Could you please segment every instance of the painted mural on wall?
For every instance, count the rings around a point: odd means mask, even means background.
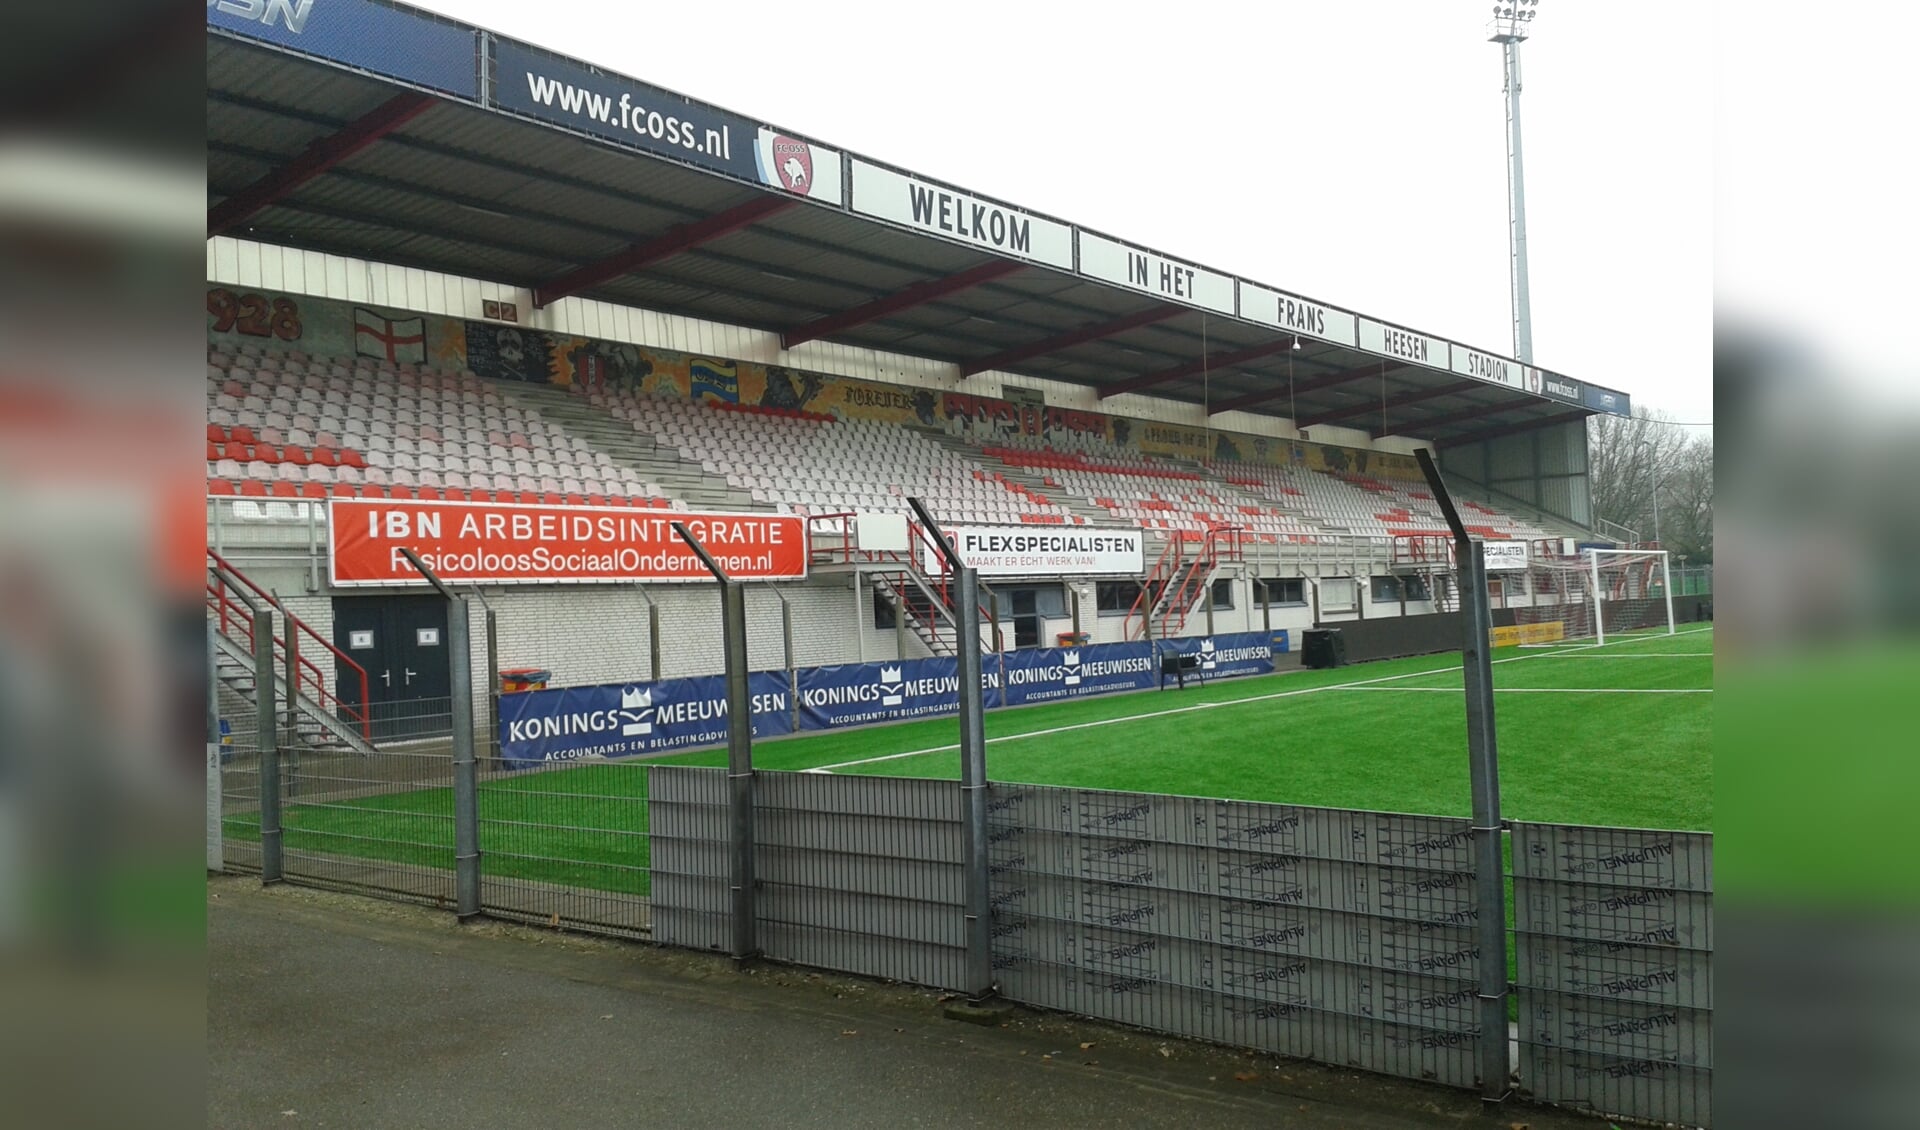
[[[1410,456],[1112,416],[1103,413],[892,384],[555,333],[510,324],[462,319],[230,287],[209,287],[207,294],[208,336],[213,344],[248,341],[326,356],[356,356],[456,370],[469,369],[482,377],[636,395],[677,395],[697,400],[819,412],[846,419],[957,430],[985,444],[1023,435],[1055,441],[1090,437],[1147,455],[1189,460],[1236,460],[1363,476],[1419,478],[1417,462]]]

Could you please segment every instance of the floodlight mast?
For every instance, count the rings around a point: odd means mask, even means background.
[[[1504,0],[1494,6],[1488,41],[1501,44],[1504,51],[1509,195],[1510,261],[1514,355],[1525,364],[1533,363],[1526,239],[1520,108],[1521,77],[1519,44],[1528,38],[1539,0]]]

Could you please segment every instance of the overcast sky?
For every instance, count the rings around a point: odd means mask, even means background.
[[[1501,51],[1485,39],[1492,0],[1267,1],[1121,5],[975,0],[962,4],[757,2],[626,6],[599,0],[416,0],[412,2],[800,133],[1213,267],[1503,354],[1511,354]],[[1657,36],[1639,5],[1544,0],[1524,52],[1523,120],[1534,353],[1538,365],[1618,389],[1680,421],[1710,421],[1713,275],[1710,6],[1664,6]]]

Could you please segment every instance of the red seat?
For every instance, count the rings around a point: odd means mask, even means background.
[[[344,448],[339,451],[339,461],[340,465],[364,469],[367,465],[363,455],[357,449]]]
[[[252,458],[249,445],[238,440],[234,439],[226,442],[222,449],[223,457],[238,462],[250,462]]]
[[[330,467],[337,466],[339,462],[339,454],[335,449],[328,447],[314,447],[311,456],[311,462],[315,464]]]
[[[239,495],[253,497],[265,497],[267,493],[266,484],[259,480],[249,479],[241,482],[239,488]]]
[[[206,434],[207,441],[211,444],[223,444],[227,438],[226,429],[219,425],[209,423],[207,427]]]
[[[418,489],[418,497],[423,500],[444,500],[444,495],[440,488],[426,487],[422,487]]]
[[[493,492],[486,489],[477,489],[470,492],[469,497],[471,501],[478,502],[490,502],[494,500]]]
[[[271,484],[269,492],[272,497],[281,498],[296,498],[300,496],[299,490],[294,482],[286,480],[277,480]]]
[[[306,449],[296,445],[288,445],[282,451],[282,462],[303,466],[307,465],[311,462],[311,458]]]
[[[223,445],[210,440],[206,444],[206,462],[215,462],[223,457]]]
[[[599,494],[590,494],[586,496],[586,504],[592,506],[603,507],[609,503],[606,497]]]
[[[300,497],[311,499],[323,499],[327,497],[324,484],[314,481],[309,481],[301,485]]]
[[[547,492],[538,498],[539,501],[547,505],[551,505],[555,506],[564,504],[563,496],[557,492]]]
[[[416,499],[417,495],[411,486],[396,485],[389,488],[389,497],[397,499]]]
[[[207,494],[217,496],[232,496],[236,493],[234,484],[226,480],[218,479],[208,479],[207,484]]]
[[[245,444],[251,444],[257,441],[255,435],[250,426],[241,425],[231,428],[229,435],[229,439]]]
[[[353,498],[359,496],[359,489],[355,484],[335,483],[330,487],[330,496],[337,498]]]
[[[587,500],[583,495],[575,493],[569,493],[565,495],[565,503],[572,506],[582,506],[587,505]]]

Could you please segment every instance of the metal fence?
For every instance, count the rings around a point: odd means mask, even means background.
[[[996,991],[1008,1000],[1187,1037],[1458,1087],[1475,1087],[1486,1035],[1477,1015],[1479,873],[1468,820],[1001,783],[988,787],[984,821],[988,958]],[[622,760],[507,771],[480,726],[476,788],[461,790],[455,702],[418,711],[418,731],[365,749],[318,749],[266,680],[249,684],[228,666],[211,705],[221,724],[217,790],[209,789],[210,865],[525,921],[730,953],[735,945],[728,771]],[[1711,1124],[1711,836],[1700,834],[1511,823],[1519,1090],[1532,1098],[1601,1113],[1705,1125]],[[969,947],[962,791],[953,781],[757,771],[751,787],[753,956],[943,988],[967,988]],[[466,875],[479,893],[461,900]]]

